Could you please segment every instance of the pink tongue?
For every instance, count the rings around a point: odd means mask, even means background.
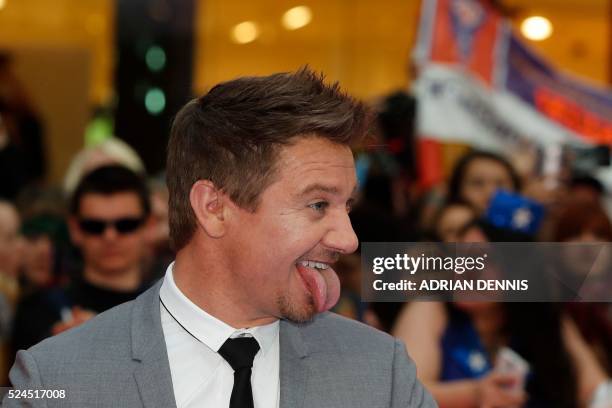
[[[306,267],[299,264],[297,266],[298,271],[306,283],[314,300],[316,309],[318,313],[329,310],[331,308],[337,303],[340,295],[340,282],[334,270],[330,267],[321,271]]]

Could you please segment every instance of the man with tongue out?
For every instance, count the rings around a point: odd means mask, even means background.
[[[242,78],[217,85],[205,95],[188,103],[175,117],[169,142],[167,164],[170,234],[177,255],[161,282],[136,300],[101,315],[80,328],[21,353],[10,377],[17,386],[35,386],[34,382],[67,389],[69,406],[221,407],[244,408],[436,407],[435,403],[417,380],[415,366],[406,354],[404,345],[386,334],[328,312],[338,300],[341,286],[332,266],[340,255],[355,252],[358,243],[348,215],[356,188],[355,168],[351,148],[367,131],[370,116],[364,105],[340,91],[337,85],[325,85],[321,76],[305,68],[294,73]],[[58,361],[63,352],[70,360]],[[118,405],[118,393],[125,399]]]

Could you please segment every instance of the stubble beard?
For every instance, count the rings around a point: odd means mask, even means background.
[[[282,318],[294,323],[301,324],[310,322],[316,314],[315,304],[314,300],[310,294],[307,294],[307,300],[302,308],[297,307],[295,303],[290,300],[287,295],[280,295],[277,299],[277,304]]]

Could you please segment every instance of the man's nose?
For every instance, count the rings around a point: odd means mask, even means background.
[[[345,211],[341,211],[337,216],[332,227],[326,235],[323,243],[327,248],[343,254],[349,254],[355,252],[358,246],[358,239],[352,227],[350,219],[348,215]]]
[[[103,238],[108,241],[113,241],[117,239],[119,235],[119,234],[115,226],[111,225],[107,225],[103,233]]]

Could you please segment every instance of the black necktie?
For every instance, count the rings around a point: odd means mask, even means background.
[[[223,344],[219,350],[219,354],[227,361],[234,370],[234,383],[230,400],[230,408],[254,408],[253,395],[252,396],[251,378],[252,366],[254,358],[259,349],[259,345],[254,337],[240,337],[238,338],[230,338]]]

